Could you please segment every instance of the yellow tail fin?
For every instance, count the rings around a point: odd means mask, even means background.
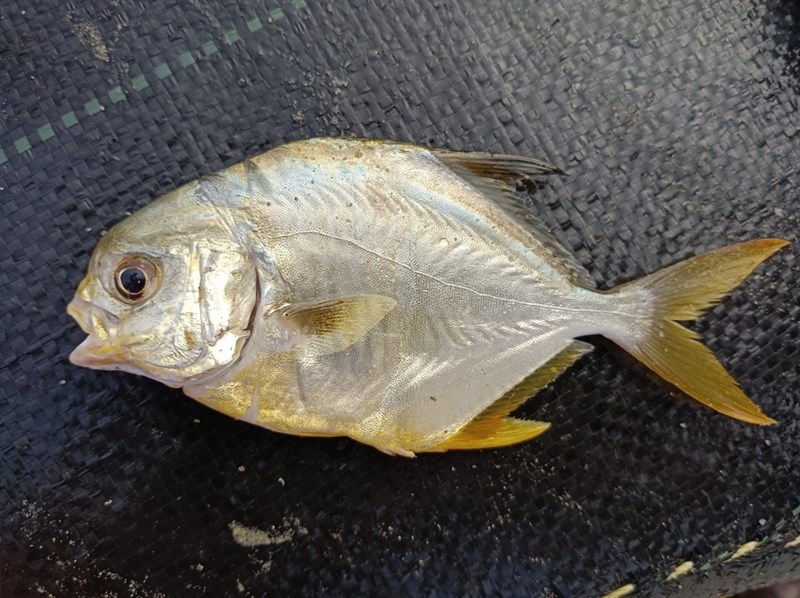
[[[777,423],[762,412],[742,391],[734,379],[729,375],[710,350],[698,341],[698,335],[676,322],[694,320],[720,300],[747,277],[758,265],[789,242],[778,239],[762,239],[725,247],[681,262],[638,280],[612,289],[609,293],[632,293],[644,297],[651,311],[649,326],[633,339],[614,336],[612,339],[657,374],[700,402],[724,414],[749,423],[764,425]]]

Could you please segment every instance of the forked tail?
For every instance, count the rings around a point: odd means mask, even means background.
[[[639,300],[643,307],[641,314],[647,313],[646,323],[632,336],[608,335],[618,344],[661,377],[697,400],[717,411],[737,419],[754,424],[765,425],[777,423],[765,414],[749,399],[708,348],[699,342],[697,334],[678,323],[695,319],[718,302],[749,275],[759,264],[789,242],[778,239],[761,239],[729,246],[680,262],[643,278],[612,289],[608,294],[623,293]]]

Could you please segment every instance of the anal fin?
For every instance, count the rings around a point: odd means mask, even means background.
[[[459,430],[454,436],[427,450],[431,452],[439,452],[449,450],[460,450],[498,448],[515,444],[535,438],[549,429],[550,423],[525,420],[507,416],[537,392],[554,380],[578,359],[593,349],[592,345],[579,341],[572,341],[568,347],[561,351],[507,392]]]
[[[475,419],[452,438],[430,449],[432,451],[461,450],[469,450],[493,448],[499,448],[527,441],[539,436],[550,428],[550,424],[546,422],[523,420],[511,417],[504,417],[491,422],[492,426],[484,424],[477,427]]]

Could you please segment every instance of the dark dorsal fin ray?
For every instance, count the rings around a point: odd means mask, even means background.
[[[433,155],[442,163],[482,192],[531,233],[555,258],[575,284],[590,288],[596,286],[591,276],[578,260],[563,247],[546,227],[535,218],[519,196],[515,194],[515,184],[520,181],[546,175],[565,174],[561,169],[542,161],[510,155],[432,150]]]
[[[496,448],[526,441],[543,433],[550,427],[549,423],[523,420],[507,416],[531,397],[554,380],[584,354],[592,350],[593,346],[581,341],[572,341],[568,347],[560,352],[493,403],[468,423],[452,437],[428,450],[432,452],[465,449]]]
[[[531,158],[509,155],[478,152],[461,152],[446,150],[432,150],[435,156],[450,166],[452,162],[476,176],[510,182],[540,176],[556,174],[562,175],[567,174],[557,167],[546,162]]]

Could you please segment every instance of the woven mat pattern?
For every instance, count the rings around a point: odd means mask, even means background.
[[[800,576],[800,289],[800,110],[800,7],[789,0],[644,0],[367,1],[77,0],[72,2],[4,0],[0,18],[0,487],[0,593],[4,596],[135,596],[319,594],[597,596],[616,590],[650,596],[713,596]],[[749,394],[780,426],[756,428],[713,414],[658,381],[601,339],[596,350],[523,408],[523,415],[554,423],[542,439],[507,450],[398,459],[346,440],[303,439],[278,435],[227,419],[154,382],[128,375],[87,371],[69,365],[67,355],[84,336],[64,311],[102,231],[162,193],[288,140],[322,135],[399,139],[462,150],[499,151],[539,157],[563,167],[570,174],[528,192],[529,207],[581,261],[600,285],[611,286],[699,252],[757,237],[782,237],[795,242],[757,271],[734,295],[694,325]]]

